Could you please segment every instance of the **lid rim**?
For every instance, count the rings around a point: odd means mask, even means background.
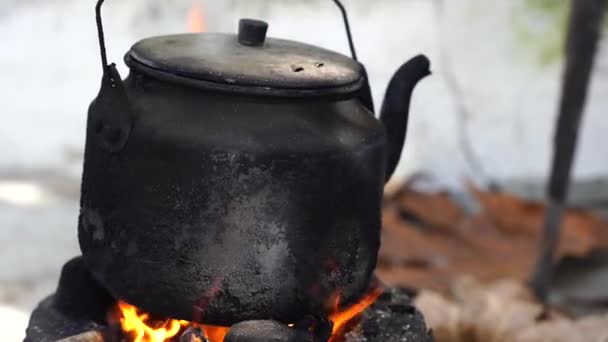
[[[161,70],[145,64],[136,59],[128,52],[123,59],[130,69],[138,72],[158,80],[168,82],[177,85],[181,85],[204,90],[232,93],[242,95],[248,95],[278,97],[309,97],[340,96],[355,95],[363,86],[364,80],[360,79],[352,83],[333,87],[298,88],[280,87],[272,87],[238,84],[232,84],[194,78]]]
[[[289,93],[291,97],[298,94],[350,93],[363,86],[364,76],[363,68],[360,63],[340,53],[316,46],[289,40],[274,38],[267,38],[263,46],[249,46],[241,44],[235,35],[224,33],[203,33],[201,34],[181,34],[146,38],[135,44],[125,56],[125,60],[130,67],[138,68],[145,73],[155,73],[157,78],[171,78],[171,81],[192,85],[196,83],[203,84],[215,89],[232,90],[239,88],[239,92],[268,93]]]

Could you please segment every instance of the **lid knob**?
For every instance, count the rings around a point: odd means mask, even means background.
[[[250,46],[260,46],[264,45],[268,28],[268,23],[260,20],[250,19],[241,19],[239,23],[238,41],[243,45]]]

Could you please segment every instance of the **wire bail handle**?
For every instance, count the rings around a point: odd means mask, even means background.
[[[106,72],[108,67],[107,56],[105,41],[102,18],[101,15],[101,8],[105,0],[98,0],[96,7],[96,19],[100,50],[102,65],[104,73]],[[348,14],[345,7],[340,0],[332,0],[338,7],[341,12],[343,19],[347,35],[349,46],[353,60],[358,60],[354,44],[351,30],[349,21]]]
[[[98,0],[96,7],[96,18],[98,35],[100,48],[101,58],[104,75],[107,71],[108,67],[107,56],[103,26],[101,15],[101,8],[105,0]]]
[[[346,31],[349,45],[352,57],[354,60],[358,61],[353,39],[350,25],[349,21],[348,14],[345,7],[341,2],[340,0],[333,0],[340,10],[343,18]]]

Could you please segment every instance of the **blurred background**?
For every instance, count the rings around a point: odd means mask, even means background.
[[[343,0],[348,9],[359,58],[368,67],[375,99],[379,106],[391,75],[402,63],[417,53],[427,53],[433,64],[434,76],[423,81],[414,93],[407,143],[393,188],[416,175],[424,175],[425,182],[416,182],[416,190],[425,193],[447,192],[462,207],[469,208],[476,203],[466,186],[469,181],[483,188],[493,184],[525,201],[542,200],[552,155],[551,145],[560,93],[569,0]],[[39,300],[54,291],[62,263],[79,254],[77,227],[79,190],[87,107],[99,89],[101,73],[94,17],[94,0],[0,0],[0,105],[0,299],[0,317],[7,316],[11,330],[0,332],[0,341],[20,340],[29,314]],[[128,72],[121,59],[135,41],[148,36],[199,30],[235,32],[240,17],[254,17],[270,22],[269,35],[306,42],[349,54],[341,17],[331,0],[107,0],[104,12],[109,59],[117,63],[123,76]],[[608,55],[608,44],[604,38],[600,43],[586,107],[574,171],[571,204],[601,214],[608,205]]]

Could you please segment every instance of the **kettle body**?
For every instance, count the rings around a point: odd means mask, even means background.
[[[337,301],[343,306],[358,300],[368,290],[379,251],[383,186],[394,170],[403,145],[411,92],[418,81],[429,73],[429,61],[421,55],[402,66],[390,83],[380,120],[375,117],[365,67],[351,58],[310,45],[278,39],[265,39],[267,23],[242,20],[238,36],[225,34],[180,35],[149,38],[134,45],[125,58],[131,73],[123,82],[114,64],[107,64],[100,15],[101,0],[97,8],[104,75],[100,92],[89,108],[79,223],[79,240],[84,260],[90,272],[116,299],[124,300],[154,315],[217,325],[229,325],[249,319],[271,319],[292,323],[308,315],[328,314]]]
[[[328,300],[339,293],[344,302],[356,300],[366,289],[376,262],[380,233],[380,208],[386,163],[386,135],[383,127],[357,99],[318,98],[302,101],[216,93],[165,83],[133,71],[124,84],[131,105],[134,124],[127,143],[119,153],[105,151],[97,141],[96,126],[91,119],[88,124],[79,226],[79,238],[84,257],[92,273],[115,296],[153,313],[214,324],[230,324],[249,319],[271,318],[291,322],[325,306]]]

